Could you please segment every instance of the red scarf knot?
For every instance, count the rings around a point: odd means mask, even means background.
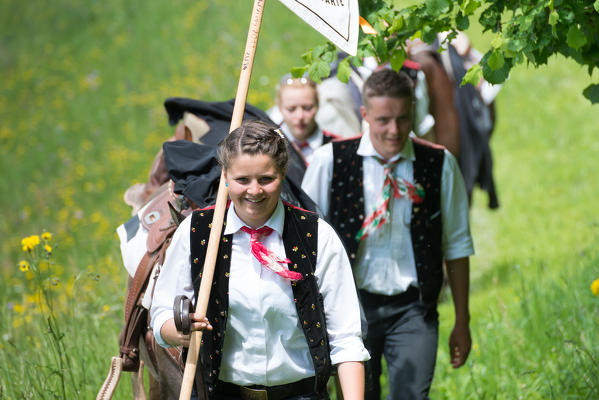
[[[287,258],[283,259],[278,256],[267,248],[261,241],[262,238],[270,235],[274,230],[266,225],[256,230],[243,225],[241,230],[251,235],[250,240],[250,249],[255,258],[266,268],[272,271],[283,278],[293,281],[297,281],[303,279],[302,274],[291,271],[284,267],[283,264],[288,264],[292,262]]]

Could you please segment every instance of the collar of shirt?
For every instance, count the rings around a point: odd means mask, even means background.
[[[306,141],[309,145],[312,150],[319,148],[323,143],[323,131],[318,127],[314,132]],[[281,130],[285,135],[290,142],[296,142],[296,140],[293,136],[289,130],[288,126],[284,122],[280,127]]]
[[[362,136],[357,152],[357,154],[361,156],[366,157],[376,156],[382,159],[383,158],[375,149],[370,138],[370,132],[365,132]],[[389,162],[393,162],[400,158],[403,158],[411,161],[415,160],[412,141],[409,137],[405,143],[401,151],[390,159]]]
[[[284,208],[281,200],[279,199],[275,210],[271,216],[263,226],[267,226],[276,231],[282,238],[284,226]],[[234,234],[241,230],[242,227],[248,225],[241,220],[235,211],[233,202],[227,215],[226,224],[224,232],[225,235],[230,234]]]

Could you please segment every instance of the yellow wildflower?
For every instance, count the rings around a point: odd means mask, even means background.
[[[52,236],[53,235],[49,232],[44,232],[41,236],[43,240],[47,241],[51,240]]]
[[[105,305],[104,304],[103,309],[104,312],[108,312],[110,310],[110,306],[109,305]]]
[[[19,304],[15,304],[13,309],[16,313],[21,314],[24,312],[24,308],[23,306]]]
[[[598,295],[599,297],[599,278],[598,278],[592,282],[591,286],[591,290],[593,294],[594,295]]]
[[[47,253],[51,253],[52,251],[52,247],[50,245],[46,244],[44,247],[44,248]]]
[[[20,270],[23,272],[25,272],[29,270],[30,266],[30,264],[25,260],[21,260],[18,265]]]
[[[37,296],[35,295],[26,295],[25,298],[25,304],[37,304],[38,302],[39,301]]]
[[[40,237],[37,235],[32,235],[22,239],[21,243],[23,251],[30,251],[34,249],[39,243],[40,245]]]

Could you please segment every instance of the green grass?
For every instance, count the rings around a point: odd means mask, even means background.
[[[127,219],[131,211],[122,201],[122,193],[131,184],[145,179],[150,163],[162,141],[172,134],[162,104],[166,97],[179,96],[221,101],[234,97],[252,2],[187,1],[155,2],[109,0],[80,2],[61,0],[51,2],[0,0],[0,217],[0,399],[61,398],[58,376],[68,377],[68,398],[94,398],[106,373],[110,357],[116,354],[126,280],[114,228]],[[590,282],[599,276],[599,217],[596,211],[599,188],[593,175],[599,143],[594,136],[599,120],[597,112],[580,94],[590,79],[576,64],[559,58],[550,60],[549,66],[536,70],[522,66],[515,69],[498,97],[498,124],[492,142],[501,209],[489,211],[484,193],[475,193],[472,215],[472,228],[477,254],[472,260],[471,314],[474,349],[466,367],[453,371],[449,365],[446,345],[453,314],[450,304],[442,304],[440,349],[432,394],[435,399],[597,398],[599,343],[595,333],[599,299],[590,295]],[[299,54],[322,39],[276,1],[267,3],[248,101],[265,108],[271,105],[276,81],[293,65],[301,64]],[[21,238],[46,231],[53,232],[53,264],[48,275],[61,279],[55,287],[57,315],[71,362],[69,370],[58,370],[42,316],[37,309],[31,276],[20,271],[16,265],[25,256],[20,247]],[[117,398],[132,397],[126,377],[119,385]],[[474,42],[481,46],[487,40],[473,28]]]
[[[434,398],[476,399],[595,398],[599,395],[597,361],[599,342],[594,334],[599,301],[590,294],[589,285],[599,275],[599,254],[595,245],[599,237],[599,217],[596,212],[597,185],[591,175],[596,162],[593,150],[597,148],[594,132],[598,121],[596,108],[587,103],[580,93],[589,78],[574,63],[554,58],[548,67],[536,70],[519,67],[503,88],[498,100],[498,125],[492,143],[495,159],[495,173],[502,208],[494,212],[485,209],[486,197],[478,192],[472,214],[473,232],[477,254],[472,260],[472,325],[474,348],[467,367],[451,372],[446,349],[439,355],[433,393]],[[443,317],[441,346],[445,345],[451,325],[451,306],[445,305],[441,308]]]

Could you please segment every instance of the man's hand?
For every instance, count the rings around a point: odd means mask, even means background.
[[[469,261],[468,257],[446,261],[447,272],[453,299],[455,312],[455,325],[449,339],[450,361],[453,367],[457,368],[463,365],[467,359],[471,348],[471,336],[469,326],[470,317],[468,304],[469,280]]]
[[[467,323],[456,323],[451,333],[449,340],[449,346],[450,362],[454,368],[460,368],[466,361],[471,349],[471,336],[469,326]]]

